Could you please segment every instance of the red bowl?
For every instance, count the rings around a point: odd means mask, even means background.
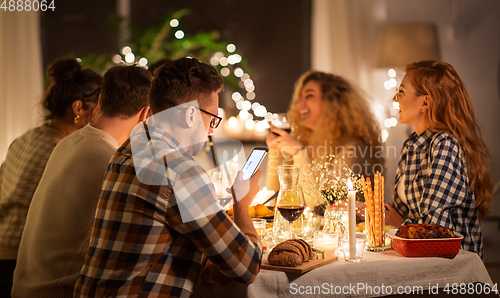
[[[399,237],[395,235],[397,229],[390,229],[385,234],[391,238],[391,245],[394,250],[406,257],[444,257],[453,258],[458,254],[462,240],[463,240],[464,236],[454,231],[456,238],[445,238],[423,239],[408,239]]]

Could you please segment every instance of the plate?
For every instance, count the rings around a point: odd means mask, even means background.
[[[391,238],[391,245],[394,250],[406,257],[442,257],[453,258],[458,254],[462,240],[463,240],[464,236],[457,232],[454,232],[456,238],[444,238],[422,239],[408,239],[395,236],[397,229],[391,229],[386,232],[387,236]]]

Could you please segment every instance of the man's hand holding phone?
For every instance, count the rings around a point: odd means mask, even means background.
[[[255,173],[247,180],[243,179],[244,174],[242,170],[238,172],[232,187],[232,191],[234,203],[234,209],[236,210],[237,206],[239,207],[248,209],[256,195],[260,191],[259,182],[262,175],[262,171],[258,168]]]

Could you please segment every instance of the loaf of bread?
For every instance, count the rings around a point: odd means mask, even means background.
[[[453,232],[448,228],[439,225],[427,224],[405,224],[407,225],[400,226],[397,231],[395,235],[402,238],[411,239],[422,239],[445,238],[454,238],[455,236]]]
[[[311,247],[308,243],[301,239],[292,239],[281,243],[275,246],[268,256],[268,262],[273,265],[293,267],[301,264],[312,259],[313,257],[313,252]]]

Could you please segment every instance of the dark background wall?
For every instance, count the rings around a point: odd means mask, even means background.
[[[307,0],[298,0],[294,1],[280,0],[269,1],[265,0],[240,1],[226,0],[191,0],[175,1],[153,0],[131,0],[131,21],[143,29],[157,24],[161,19],[171,13],[182,8],[190,8],[192,13],[182,19],[181,27],[188,34],[216,30],[220,31],[222,40],[235,44],[239,53],[247,60],[251,68],[256,96],[255,100],[263,104],[272,112],[286,112],[292,95],[294,83],[301,74],[310,69],[310,38],[311,2]],[[78,56],[93,53],[100,54],[105,53],[114,54],[119,52],[118,37],[107,20],[110,15],[116,11],[116,1],[81,0],[59,1],[55,12],[42,13],[41,22],[43,59],[45,68],[56,58],[69,54]]]

